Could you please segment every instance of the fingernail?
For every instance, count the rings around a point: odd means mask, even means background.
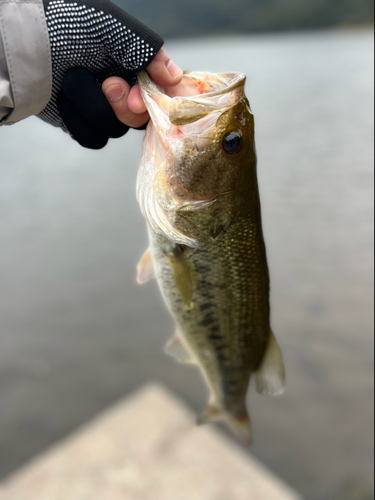
[[[167,68],[169,73],[172,77],[176,77],[180,75],[182,72],[182,70],[173,62],[171,60],[167,66]]]
[[[125,90],[123,86],[119,85],[113,85],[103,90],[103,91],[107,99],[111,102],[115,102],[119,100],[124,96]]]

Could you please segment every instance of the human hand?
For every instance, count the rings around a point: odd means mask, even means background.
[[[149,116],[142,98],[138,83],[132,87],[124,80],[119,77],[110,77],[103,82],[102,89],[118,119],[123,123],[133,128],[138,128],[143,126],[149,120]],[[183,73],[181,69],[172,62],[163,49],[161,49],[146,70],[154,82],[159,85],[170,88],[179,85],[183,77]]]
[[[60,127],[66,131],[84,147],[99,149],[106,145],[109,137],[119,137],[125,134],[131,126],[144,124],[147,119],[137,87],[130,89],[136,82],[136,76],[138,72],[148,67],[153,78],[162,83],[167,77],[166,85],[177,83],[179,76],[168,74],[168,58],[163,51],[159,52],[163,44],[162,40],[148,28],[108,0],[60,0],[44,0],[44,5],[51,48],[52,68],[52,96],[47,106],[38,116],[47,122]],[[109,104],[101,89],[101,83],[115,75],[124,91],[123,99]],[[110,79],[108,89],[113,86],[113,80]],[[121,122],[117,119],[113,109],[119,115]]]

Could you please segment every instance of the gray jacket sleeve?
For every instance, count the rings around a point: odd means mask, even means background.
[[[27,117],[41,112],[50,100],[52,87],[52,74],[51,55],[49,39],[42,0],[0,0],[0,125],[10,125]]]

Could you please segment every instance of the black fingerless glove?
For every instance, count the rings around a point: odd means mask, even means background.
[[[44,0],[44,5],[51,47],[53,84],[51,100],[46,107],[38,116],[45,121],[66,131],[83,146],[100,150],[107,142],[109,137],[120,137],[128,131],[128,127],[119,121],[101,90],[101,83],[110,76],[118,76],[124,78],[131,86],[135,83],[137,73],[147,67],[163,44],[163,40],[148,28],[108,0],[78,0],[71,2],[64,0]]]

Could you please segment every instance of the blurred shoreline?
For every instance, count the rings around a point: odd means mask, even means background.
[[[221,32],[212,32],[205,34],[203,33],[196,36],[188,37],[187,38],[176,36],[177,37],[169,36],[165,39],[165,45],[170,46],[177,44],[184,43],[184,41],[195,44],[201,40],[206,41],[218,40],[219,41],[243,39],[247,40],[253,38],[262,39],[269,38],[273,39],[278,38],[309,37],[313,36],[336,35],[359,35],[361,34],[366,35],[375,34],[375,24],[368,25],[364,24],[363,25],[353,26],[336,26],[329,28],[318,28],[304,29],[286,30],[266,31],[250,33],[242,32],[235,33]]]
[[[362,32],[367,33],[371,31],[375,33],[375,23],[363,23],[356,25],[338,25],[330,27],[326,27],[318,28],[318,27],[294,29],[280,29],[250,32],[241,31],[236,33],[221,31],[212,31],[208,33],[201,33],[201,34],[188,37],[176,36],[169,36],[164,40],[167,42],[177,42],[185,40],[193,42],[202,39],[231,39],[245,37],[243,38],[260,37],[275,37],[284,35],[290,37],[297,35],[307,35],[305,36],[316,34],[316,35],[334,33],[358,33]]]
[[[365,28],[374,25],[374,3],[370,0],[338,0],[334,2],[328,2],[324,0],[266,0],[206,0],[202,2],[198,0],[181,0],[177,2],[173,0],[160,0],[156,2],[149,0],[115,0],[120,6],[149,26],[161,36],[165,38],[188,38],[206,36],[236,35],[241,34],[248,35],[264,33],[275,34],[281,32],[306,31],[343,28],[350,27]]]

